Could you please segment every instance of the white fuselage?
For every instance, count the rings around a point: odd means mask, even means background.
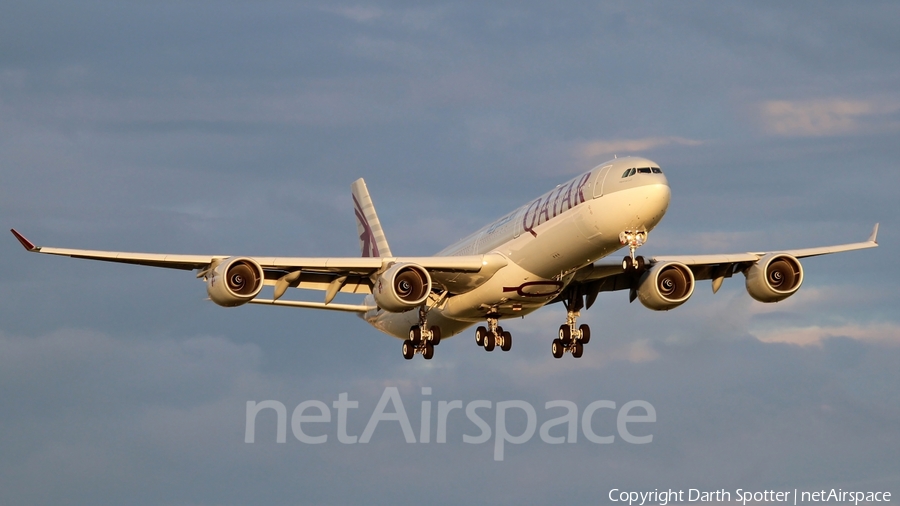
[[[508,263],[484,284],[467,292],[449,298],[428,312],[426,324],[440,326],[443,337],[451,336],[484,319],[488,313],[499,314],[501,319],[523,316],[552,301],[567,285],[576,271],[622,248],[618,234],[626,230],[652,230],[666,213],[670,198],[670,190],[663,173],[637,173],[623,178],[626,169],[660,167],[655,162],[642,158],[627,157],[609,161],[551,190],[438,253],[446,256],[496,253],[505,257]],[[418,311],[395,313],[374,309],[362,315],[365,320],[383,332],[405,339],[411,326],[418,323]],[[375,307],[370,295],[365,303]]]

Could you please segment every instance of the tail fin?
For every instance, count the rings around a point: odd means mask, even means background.
[[[361,247],[362,257],[389,257],[393,256],[391,252],[364,180],[361,178],[352,183],[351,188]]]

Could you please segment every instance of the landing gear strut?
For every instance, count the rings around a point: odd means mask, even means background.
[[[476,344],[482,347],[489,352],[499,345],[501,350],[505,352],[510,350],[512,346],[512,336],[510,332],[504,330],[498,323],[499,314],[495,313],[490,313],[487,318],[487,327],[483,326],[479,326],[476,330],[475,335]]]
[[[434,357],[434,347],[440,343],[441,339],[441,332],[440,327],[436,326],[426,327],[426,321],[427,311],[424,305],[419,308],[419,323],[410,327],[408,339],[404,340],[402,348],[403,357],[408,360],[413,358],[414,354],[421,353],[424,359],[429,360]]]

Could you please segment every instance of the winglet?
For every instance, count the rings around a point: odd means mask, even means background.
[[[867,242],[871,242],[877,244],[877,235],[879,227],[879,223],[876,223],[870,236]]]
[[[40,247],[37,247],[22,235],[14,229],[10,229],[12,233],[23,246],[27,250],[32,252],[39,251]]]

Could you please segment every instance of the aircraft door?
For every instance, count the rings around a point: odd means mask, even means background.
[[[607,165],[602,167],[597,175],[594,183],[593,194],[593,198],[597,198],[603,195],[603,189],[605,180],[612,166],[613,165]]]

